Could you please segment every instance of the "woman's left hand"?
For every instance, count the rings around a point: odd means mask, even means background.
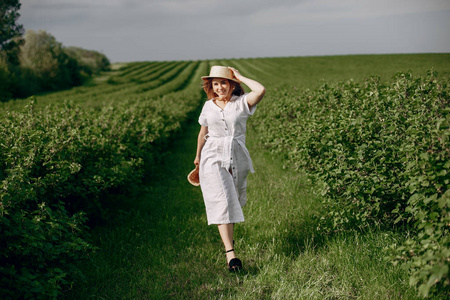
[[[228,67],[233,73],[234,76],[237,80],[242,81],[241,78],[243,77],[237,69],[230,67]]]

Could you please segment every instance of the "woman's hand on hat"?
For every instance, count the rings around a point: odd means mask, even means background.
[[[234,76],[237,80],[241,81],[242,76],[243,77],[238,70],[232,67],[227,66],[229,67],[228,68],[232,71]]]
[[[200,158],[197,156],[194,161],[194,165],[198,166],[200,162]]]

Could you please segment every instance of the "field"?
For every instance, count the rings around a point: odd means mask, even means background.
[[[0,105],[0,130],[4,133],[0,141],[2,165],[0,170],[2,209],[2,240],[9,245],[3,249],[1,292],[7,297],[63,296],[70,299],[93,298],[146,299],[184,298],[205,299],[415,299],[428,294],[437,299],[448,297],[448,212],[449,108],[450,54],[267,58],[200,61],[138,62],[121,65],[84,86],[23,100],[13,100]],[[244,210],[246,222],[236,227],[236,249],[245,266],[242,272],[229,275],[217,227],[207,225],[200,189],[189,185],[185,177],[192,168],[198,130],[197,118],[204,99],[199,78],[208,72],[210,65],[233,65],[244,75],[259,81],[267,87],[267,95],[248,124],[247,144],[257,172],[249,177],[249,203]],[[417,178],[417,183],[404,178]]]

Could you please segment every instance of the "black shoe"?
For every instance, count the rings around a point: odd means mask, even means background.
[[[241,260],[237,258],[232,258],[228,264],[228,267],[229,271],[237,271],[241,269],[242,269],[242,264]],[[225,252],[226,253],[231,252],[235,250],[233,249],[231,249]]]

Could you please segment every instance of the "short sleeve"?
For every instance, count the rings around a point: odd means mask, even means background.
[[[206,113],[205,112],[206,102],[205,105],[204,105],[201,113],[198,120],[199,124],[203,126],[208,126]]]
[[[248,92],[242,96],[241,97],[243,102],[244,110],[248,115],[253,115],[256,109],[256,105],[255,105],[250,109],[249,105],[247,101]]]

